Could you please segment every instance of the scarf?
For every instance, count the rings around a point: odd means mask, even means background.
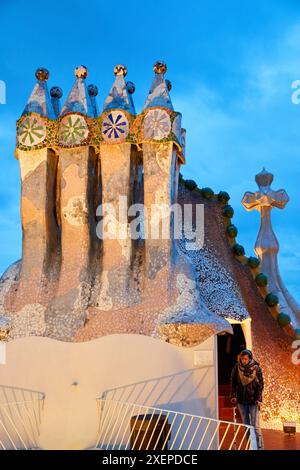
[[[240,361],[238,364],[238,369],[239,377],[241,381],[243,386],[245,386],[249,384],[255,380],[257,375],[257,365],[255,361],[251,360],[246,366],[242,365]]]

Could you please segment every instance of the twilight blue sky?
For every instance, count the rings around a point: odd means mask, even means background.
[[[273,224],[281,246],[279,261],[282,275],[289,289],[300,301],[300,228],[298,219],[300,203],[300,107],[291,103],[291,82],[300,78],[300,5],[298,0],[218,0],[214,2],[206,0],[175,0],[171,2],[134,0],[109,2],[100,0],[55,2],[47,0],[32,1],[0,0],[0,79],[7,83],[7,105],[0,105],[0,151],[2,170],[0,174],[0,272],[21,256],[21,235],[19,211],[20,183],[18,163],[14,158],[15,122],[20,115],[35,82],[34,71],[39,65],[50,69],[49,86],[58,85],[63,87],[65,99],[74,81],[73,68],[82,63],[89,67],[88,83],[96,83],[99,88],[98,102],[101,107],[113,80],[113,65],[124,62],[128,68],[128,79],[136,83],[135,104],[140,111],[153,77],[152,65],[155,60],[162,59],[168,64],[168,77],[174,85],[171,94],[175,110],[183,112],[183,124],[187,131],[187,164],[182,171],[185,178],[193,178],[202,186],[210,186],[216,191],[227,190],[232,197],[231,202],[235,209],[234,223],[239,227],[238,241],[245,246],[247,254],[252,254],[259,225],[259,214],[255,212],[247,213],[239,203],[245,190],[255,190],[254,176],[264,166],[275,174],[274,189],[285,188],[292,199],[284,211],[273,210]]]

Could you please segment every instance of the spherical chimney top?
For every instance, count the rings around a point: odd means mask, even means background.
[[[265,170],[265,168],[263,168],[263,170],[255,176],[255,180],[259,187],[268,187],[272,184],[274,176],[273,175],[273,174]]]
[[[160,61],[157,61],[153,66],[153,71],[157,74],[165,74],[167,70],[167,66],[164,62]]]
[[[45,68],[38,68],[35,73],[37,80],[42,81],[47,81],[49,77],[49,71]]]
[[[129,94],[133,94],[135,91],[135,84],[133,82],[129,81],[127,81],[126,84],[126,88]]]
[[[50,89],[50,96],[53,98],[60,99],[62,97],[63,93],[61,88],[57,86],[55,86]]]
[[[88,74],[88,70],[86,66],[82,65],[80,65],[75,68],[75,72],[74,72],[76,77],[79,78],[83,78],[83,79],[87,78]]]
[[[98,87],[95,85],[92,84],[88,85],[88,92],[89,96],[96,97],[98,94]]]
[[[123,64],[117,64],[114,68],[114,73],[116,76],[119,75],[123,75],[125,77],[127,74],[127,67]]]

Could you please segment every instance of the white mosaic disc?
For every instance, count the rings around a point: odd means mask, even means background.
[[[28,147],[32,147],[41,143],[45,140],[46,134],[46,127],[44,121],[40,117],[34,116],[29,116],[18,126],[17,133],[17,139],[18,143]]]
[[[87,124],[83,116],[82,116],[76,114],[72,115],[68,115],[63,118],[60,125],[58,137],[60,145],[69,145],[67,146],[77,145],[81,144],[87,137],[89,132]]]
[[[159,109],[151,109],[147,114],[144,120],[143,125],[143,130],[144,138],[149,139],[159,140],[168,137],[171,130],[171,123],[170,118],[167,112],[163,110]]]
[[[110,142],[115,142],[124,140],[127,136],[129,131],[129,126],[128,121],[124,113],[120,111],[110,111],[104,118],[102,124],[102,135],[105,141]]]

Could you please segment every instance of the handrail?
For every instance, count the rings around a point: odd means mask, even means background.
[[[257,449],[254,427],[249,425],[195,415],[178,411],[134,403],[125,402],[99,397],[97,401],[99,413],[99,429],[95,447],[99,449],[138,450],[162,450],[166,449],[175,450],[213,449],[226,450],[238,449],[242,450]]]
[[[13,401],[0,403],[0,450],[22,450],[20,449],[26,450],[38,448],[38,437],[40,433],[41,415],[43,410],[45,395],[40,392],[35,392],[39,396],[27,400]]]
[[[15,405],[28,403],[43,400],[45,399],[45,395],[43,394],[41,394],[41,397],[33,399],[27,400],[17,401],[13,401],[2,403],[0,401],[0,407],[4,406]]]

